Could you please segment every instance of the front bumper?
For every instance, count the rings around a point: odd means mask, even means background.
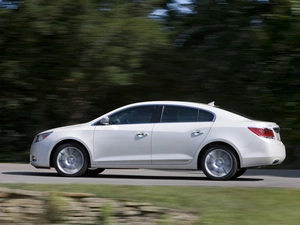
[[[35,143],[34,142],[31,146],[30,153],[30,164],[35,167],[38,168],[50,168],[50,163],[51,147],[47,141],[45,140],[43,140],[43,141]]]

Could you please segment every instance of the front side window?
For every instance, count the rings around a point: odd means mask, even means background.
[[[151,123],[152,121],[152,117],[153,117],[157,107],[155,106],[137,106],[139,107],[134,107],[127,109],[121,111],[114,114],[109,117],[109,124],[134,124],[147,123]]]

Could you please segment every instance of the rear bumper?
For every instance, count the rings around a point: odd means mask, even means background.
[[[280,141],[271,139],[261,138],[258,137],[248,146],[246,148],[240,149],[241,157],[241,167],[256,167],[261,166],[276,165],[280,164],[285,160],[286,156],[286,150],[284,144]]]

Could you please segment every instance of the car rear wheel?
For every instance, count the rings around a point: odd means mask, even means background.
[[[65,176],[73,177],[82,175],[87,171],[88,167],[88,155],[86,149],[80,145],[76,143],[73,143],[69,142],[71,143],[67,143],[60,145],[56,151],[55,151],[53,159],[53,163],[56,170],[60,175]]]
[[[204,173],[209,179],[216,180],[226,180],[230,179],[236,174],[237,170],[237,159],[235,154],[231,148],[224,146],[214,146],[209,149],[205,151],[201,159],[201,167]]]
[[[237,171],[233,177],[233,178],[237,178],[243,175],[247,170],[246,168],[240,168],[238,169],[237,170]]]

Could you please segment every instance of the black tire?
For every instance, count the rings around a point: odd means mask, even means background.
[[[98,175],[98,174],[103,172],[105,169],[103,168],[90,168],[86,171],[85,175],[88,176],[94,176]]]
[[[88,154],[85,148],[79,144],[77,143],[70,142],[60,145],[56,150],[53,157],[53,164],[56,170],[61,176],[72,177],[76,177],[81,176],[87,172],[89,162],[88,159]]]
[[[233,180],[235,178],[237,178],[241,176],[247,171],[247,168],[240,168],[238,169],[237,170],[237,171],[233,177],[232,176]]]
[[[204,173],[209,179],[214,180],[228,180],[230,179],[236,174],[237,170],[237,158],[235,152],[230,148],[226,146],[220,145],[216,146],[214,146],[205,151],[201,159],[201,168]]]

